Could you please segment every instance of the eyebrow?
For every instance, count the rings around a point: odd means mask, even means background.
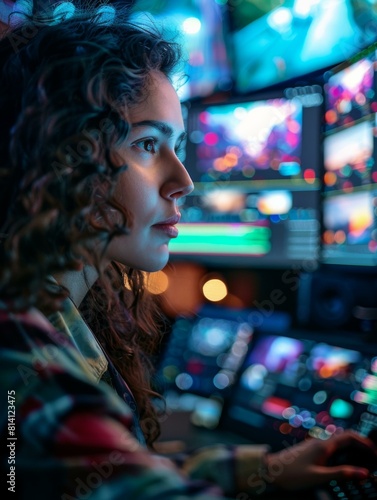
[[[172,127],[166,123],[161,121],[155,120],[144,120],[130,124],[135,128],[147,126],[153,127],[160,131],[162,133],[168,138],[172,137],[174,135],[174,131]],[[184,131],[179,135],[178,140],[183,140],[187,135],[188,134]]]

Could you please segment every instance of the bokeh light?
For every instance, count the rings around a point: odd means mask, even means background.
[[[225,298],[228,292],[226,285],[222,280],[215,278],[217,279],[211,279],[205,282],[202,289],[204,296],[209,300],[213,302],[219,301]]]
[[[189,17],[184,20],[182,24],[182,28],[185,33],[191,35],[196,34],[200,31],[201,27],[201,23],[199,19],[195,17]]]
[[[157,271],[159,272],[152,273],[148,276],[148,280],[146,284],[146,287],[149,292],[156,295],[164,293],[167,289],[169,285],[169,281],[168,277],[166,273],[162,271]]]

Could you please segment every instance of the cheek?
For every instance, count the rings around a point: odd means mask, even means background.
[[[122,173],[115,188],[115,192],[116,198],[122,206],[134,214],[138,213],[140,214],[154,211],[159,205],[161,187],[164,182],[163,166],[155,160],[155,162],[150,164],[140,165],[133,161],[128,163],[128,167],[126,171]]]
[[[139,187],[138,186],[137,177],[136,179],[127,171],[122,174],[117,183],[115,188],[113,197],[124,209],[128,210],[132,210],[133,204],[137,203]]]
[[[146,176],[126,171],[123,175],[121,181],[116,187],[114,194],[115,199],[129,215],[128,219],[130,220],[131,226],[134,225],[139,226],[148,223],[150,218],[153,214],[156,203],[156,194],[157,192],[154,186],[150,184],[150,179]]]
[[[117,200],[123,204],[127,205],[131,203],[135,204],[142,198],[145,188],[148,184],[148,177],[141,171],[134,166],[129,166],[127,170],[122,173],[115,187],[114,196]]]

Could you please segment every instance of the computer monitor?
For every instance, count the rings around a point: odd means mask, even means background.
[[[348,0],[269,0],[249,0],[245,2],[238,2],[236,7],[226,9],[230,22],[229,47],[233,68],[235,88],[239,93],[246,93],[300,78],[305,80],[310,73],[313,77],[324,69],[340,63],[376,40],[377,32],[377,7],[375,3],[365,0],[352,1]]]
[[[320,132],[322,96],[318,87],[309,87],[300,91],[290,88],[288,93],[263,98],[204,104],[192,104],[188,110],[187,123],[188,136],[186,166],[195,184],[195,191],[185,199],[181,207],[182,221],[179,226],[180,236],[170,244],[172,256],[203,261],[210,264],[283,268],[310,262],[315,264],[318,256],[320,223],[319,218],[320,166]]]
[[[324,264],[366,267],[375,266],[377,262],[377,233],[376,220],[377,198],[376,127],[377,100],[376,93],[376,54],[374,47],[357,56],[346,63],[337,67],[327,75],[327,80],[324,86],[325,98],[325,131],[323,148],[324,154],[323,211],[323,253],[322,258]]]

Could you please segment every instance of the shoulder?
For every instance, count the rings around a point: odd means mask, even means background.
[[[67,378],[72,376],[83,380],[92,382],[93,378],[82,357],[69,337],[58,331],[54,327],[41,312],[35,309],[24,312],[12,312],[2,309],[0,313],[0,361],[4,377],[8,379],[22,377],[19,381],[29,387],[31,383],[43,382],[45,384],[47,380]]]
[[[49,344],[56,344],[62,346],[69,344],[69,341],[55,329],[42,313],[35,309],[22,312],[13,312],[4,309],[0,311],[0,346],[4,349],[14,349],[24,351],[28,351],[34,348],[40,348],[44,345]]]
[[[16,395],[16,404],[19,410],[20,419],[26,421],[31,414],[46,427],[48,419],[58,422],[77,407],[86,406],[109,411],[114,414],[118,414],[126,418],[127,422],[131,420],[132,412],[113,391],[95,383],[91,374],[85,362],[73,343],[63,334],[57,331],[39,311],[31,311],[16,314],[2,310],[0,314],[0,358],[1,374],[0,387],[14,391]]]

